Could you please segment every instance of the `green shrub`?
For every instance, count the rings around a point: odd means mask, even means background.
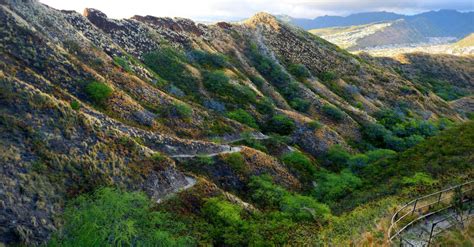
[[[322,123],[316,120],[315,120],[313,121],[312,121],[307,124],[310,129],[315,130],[319,129],[324,125],[320,124]]]
[[[329,82],[334,80],[338,78],[337,77],[335,73],[330,71],[328,71],[320,73],[318,77],[320,77],[318,78],[325,82]]]
[[[324,173],[320,174],[317,180],[317,185],[314,190],[314,194],[319,201],[326,202],[333,202],[351,193],[356,189],[362,185],[362,180],[347,170],[343,170],[340,174],[330,173]]]
[[[224,55],[217,53],[210,53],[203,51],[199,50],[195,50],[190,53],[190,55],[192,60],[202,66],[206,68],[216,68],[220,69],[225,67],[228,66],[227,59]]]
[[[321,223],[325,223],[330,215],[330,210],[328,206],[324,204],[317,202],[314,198],[306,196],[300,195],[286,195],[283,199],[280,205],[281,211],[290,215],[291,219],[298,221],[313,221],[315,220]]]
[[[176,117],[187,120],[190,120],[191,117],[193,112],[191,107],[188,105],[184,103],[177,102],[173,102],[172,104],[163,109],[162,114],[169,118]]]
[[[250,189],[251,193],[251,198],[253,202],[262,208],[275,209],[279,208],[280,202],[284,199],[282,198],[290,193],[283,188],[274,184],[272,178],[268,175],[263,175],[259,176],[255,176],[251,177],[250,182],[248,185]]]
[[[240,172],[244,172],[245,168],[245,160],[242,154],[237,152],[236,153],[232,153],[226,156],[225,158],[225,162],[235,171]]]
[[[348,166],[348,161],[350,160],[351,156],[342,146],[338,145],[334,145],[329,148],[329,149],[325,155],[326,162],[325,162],[331,170],[338,171]]]
[[[289,135],[293,132],[296,127],[294,121],[284,115],[274,115],[269,121],[268,120],[264,129],[267,132],[271,133],[275,133],[283,135]]]
[[[255,67],[265,78],[273,83],[278,87],[283,85],[291,80],[288,74],[283,71],[280,65],[276,63],[270,58],[264,55],[260,52],[256,44],[251,44],[249,48],[249,53]]]
[[[209,134],[212,135],[221,135],[232,132],[233,130],[234,129],[225,123],[220,121],[213,121],[212,124],[209,129]]]
[[[181,90],[185,92],[187,96],[196,97],[196,92],[199,92],[199,89],[197,81],[190,72],[188,72],[185,66],[186,59],[182,52],[174,48],[170,47],[163,47],[153,52],[148,53],[143,56],[144,64],[148,66],[152,70],[165,80],[174,84]]]
[[[256,204],[265,209],[274,209],[278,208],[283,214],[282,215],[296,221],[311,221],[316,220],[321,223],[325,222],[330,214],[330,210],[327,206],[316,201],[314,198],[291,193],[280,186],[274,184],[270,176],[266,175],[263,175],[258,177],[252,177],[249,185],[251,194],[251,198],[254,202]]]
[[[223,71],[204,72],[204,85],[207,90],[215,94],[226,102],[231,103],[237,103],[243,105],[256,102],[256,95],[254,91],[247,86],[239,85],[234,85],[230,83],[230,79],[227,77]]]
[[[246,132],[241,135],[243,138],[244,139],[237,144],[241,144],[267,153],[268,151],[266,147],[261,143],[261,141],[254,138],[248,133]]]
[[[326,104],[327,105],[324,105],[322,109],[324,113],[330,117],[334,120],[336,121],[340,121],[343,120],[345,115],[343,111],[342,111],[338,108],[334,106]]]
[[[447,101],[450,101],[458,99],[463,97],[469,94],[470,93],[466,90],[462,88],[456,86],[446,81],[434,78],[428,77],[422,77],[424,78],[419,78],[422,84],[426,86],[431,89],[434,93],[443,99]]]
[[[282,156],[282,160],[290,169],[292,171],[296,173],[301,177],[304,182],[308,182],[312,181],[313,178],[316,173],[316,167],[313,163],[307,156],[300,152],[296,151],[285,154],[285,155]]]
[[[121,57],[115,56],[114,56],[113,60],[115,65],[121,68],[125,71],[129,73],[133,72],[127,60]]]
[[[225,74],[223,71],[216,71],[212,72],[208,72],[204,74],[204,86],[211,92],[222,95],[225,95],[232,91],[232,86],[229,79]]]
[[[258,128],[258,126],[255,120],[252,115],[251,115],[247,112],[245,110],[239,109],[228,113],[227,116],[231,119],[232,119],[256,129]]]
[[[74,100],[70,102],[70,105],[73,110],[79,110],[81,106],[79,102],[76,100]]]
[[[201,155],[197,157],[197,161],[198,165],[205,166],[209,166],[214,164],[214,159],[212,157],[204,155]]]
[[[155,152],[151,157],[152,160],[159,163],[163,162],[166,158],[167,157],[163,154],[159,152]]]
[[[99,82],[93,81],[94,82],[90,82],[86,87],[85,90],[89,97],[95,104],[99,105],[103,105],[108,98],[112,95],[113,91],[107,84]]]
[[[243,224],[243,220],[241,217],[242,210],[240,207],[229,202],[216,197],[207,200],[202,209],[202,213],[213,223],[217,225],[230,226],[237,226]]]
[[[352,172],[356,172],[357,173],[361,172],[364,168],[370,164],[371,164],[380,160],[388,158],[393,157],[397,154],[395,151],[387,149],[377,149],[375,150],[371,150],[364,154],[358,154],[351,156],[349,160],[347,162],[348,166]]]
[[[363,103],[361,102],[357,102],[354,104],[354,108],[355,107],[359,109],[363,109]]]
[[[291,101],[290,102],[290,106],[294,109],[298,111],[306,113],[309,109],[310,105],[310,102],[307,100],[299,98],[295,98]]]
[[[194,244],[194,240],[189,237],[181,237],[181,232],[185,229],[185,225],[177,221],[167,213],[150,210],[154,202],[147,198],[144,194],[123,192],[109,188],[98,189],[93,195],[82,195],[68,203],[63,216],[65,224],[63,229],[57,236],[53,237],[49,244],[51,246],[99,246],[153,246],[160,242],[160,246],[185,246]]]
[[[240,207],[222,199],[217,197],[209,198],[201,210],[203,215],[212,225],[206,229],[213,239],[214,245],[221,246],[238,246],[245,245],[247,239],[245,235],[247,232],[245,228],[246,222],[241,218],[242,210]]]
[[[416,172],[413,176],[409,177],[404,177],[401,179],[401,183],[404,185],[417,186],[430,186],[437,182],[437,181],[432,178],[429,174],[422,172]]]
[[[264,85],[265,81],[264,79],[259,76],[250,75],[249,78],[252,82],[255,85],[259,88],[260,88]]]
[[[308,69],[302,64],[290,64],[288,67],[288,72],[294,76],[299,80],[304,80],[310,77],[311,75]]]
[[[275,111],[275,107],[270,99],[266,98],[257,101],[256,107],[258,112],[262,114],[273,114]]]
[[[173,105],[178,116],[182,118],[190,118],[192,115],[192,109],[191,107],[184,103],[176,103]]]

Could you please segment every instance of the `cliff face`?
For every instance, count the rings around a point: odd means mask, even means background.
[[[66,199],[101,186],[112,186],[145,191],[156,201],[189,185],[185,175],[186,168],[177,168],[174,160],[184,157],[224,155],[229,152],[242,152],[247,169],[244,174],[229,172],[228,168],[204,170],[210,180],[227,189],[240,189],[240,184],[251,176],[266,173],[274,177],[276,182],[297,191],[302,185],[286,166],[272,156],[249,148],[237,149],[223,143],[241,140],[241,133],[246,132],[255,137],[263,136],[255,125],[238,123],[230,113],[243,108],[262,126],[272,121],[272,115],[285,116],[295,124],[295,130],[287,134],[292,144],[317,158],[336,143],[350,149],[347,142],[361,139],[360,129],[364,124],[377,122],[372,115],[379,109],[396,107],[403,102],[415,114],[429,118],[447,117],[457,121],[462,118],[442,99],[421,94],[409,80],[375,63],[350,54],[308,33],[282,23],[270,15],[261,13],[241,24],[219,23],[215,25],[195,24],[192,20],[136,16],[130,19],[114,20],[97,10],[87,8],[83,14],[56,10],[35,1],[0,0],[0,151],[0,242],[36,244],[43,242],[61,224],[53,219],[60,214]],[[148,60],[154,51],[166,48],[173,64],[161,64],[155,68]],[[225,55],[224,62],[216,58],[219,70],[201,61],[197,51]],[[290,68],[294,65],[304,66],[308,72],[305,78],[299,78]],[[104,99],[91,92],[94,84],[106,89]],[[329,106],[340,109],[342,116],[337,120],[326,110]],[[177,67],[177,73],[165,73],[160,70],[168,65]],[[274,80],[275,71],[280,71],[284,80]],[[316,119],[322,124],[319,128],[309,127]],[[229,80],[222,82],[220,71]],[[329,73],[333,78],[322,80]],[[212,83],[223,83],[215,88]]]

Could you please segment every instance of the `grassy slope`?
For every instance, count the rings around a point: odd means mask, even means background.
[[[454,44],[455,47],[465,47],[474,46],[474,33],[472,33],[468,35]]]
[[[400,154],[397,159],[393,168],[398,170],[400,175],[410,172],[423,171],[431,174],[436,177],[441,176],[441,174],[450,174],[457,173],[466,174],[474,168],[474,121],[469,121],[451,129],[447,130],[439,135],[431,138],[412,148]]]

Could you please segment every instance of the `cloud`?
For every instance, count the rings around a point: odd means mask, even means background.
[[[307,18],[313,18],[322,15],[344,15],[355,13],[373,11],[389,11],[406,14],[412,14],[430,10],[447,9],[456,9],[462,11],[472,11],[474,8],[474,0],[468,0],[349,0],[231,0],[157,0],[153,1],[139,0],[84,0],[80,1],[74,0],[39,0],[42,2],[56,8],[63,9],[71,9],[80,12],[86,7],[91,7],[96,8],[115,18],[120,18],[129,17],[135,14],[161,16],[178,16],[201,20],[215,20],[219,19],[232,20],[237,20],[251,16],[257,12],[263,11],[275,14],[286,14],[294,17]]]

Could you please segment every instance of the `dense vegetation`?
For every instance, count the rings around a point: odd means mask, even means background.
[[[186,246],[193,245],[194,241],[193,239],[184,235],[186,232],[183,224],[174,220],[168,213],[155,211],[152,210],[152,202],[144,195],[140,193],[129,193],[107,188],[97,190],[94,194],[88,195],[81,195],[70,202],[65,211],[63,216],[65,223],[64,230],[50,241],[49,246],[95,246],[157,246]]]

